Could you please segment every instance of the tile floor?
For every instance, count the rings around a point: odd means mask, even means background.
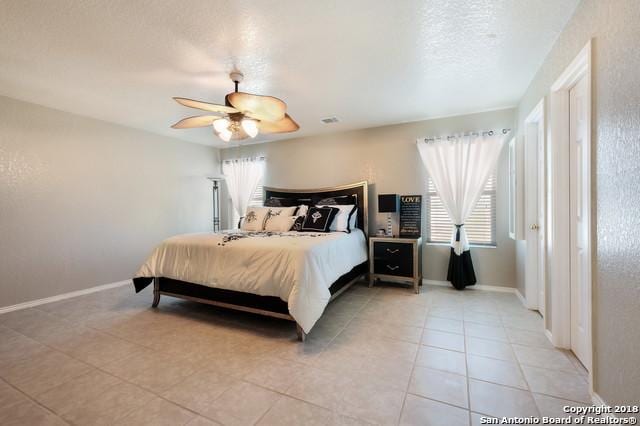
[[[370,424],[461,425],[480,424],[480,416],[564,416],[561,406],[590,404],[586,372],[569,352],[554,349],[544,335],[540,316],[523,308],[515,295],[471,290],[460,292],[445,287],[425,287],[419,296],[404,288],[357,285],[331,304],[304,344],[296,342],[293,323],[162,297],[159,309],[150,309],[151,290],[135,295],[129,286],[24,310],[0,315],[0,424],[32,425],[83,424],[178,425],[250,424],[267,425],[347,425]]]

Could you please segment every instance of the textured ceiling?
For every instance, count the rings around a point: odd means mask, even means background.
[[[219,102],[233,89],[227,75],[235,66],[246,75],[240,90],[280,97],[288,103],[289,112],[302,127],[299,132],[281,137],[300,136],[487,110],[515,105],[580,0],[348,0],[274,0],[270,1],[154,0],[55,0],[46,1],[0,0],[0,94],[11,97],[198,143],[226,145],[212,136],[210,129],[174,130],[168,126],[195,111],[174,104],[172,95]],[[336,115],[342,122],[325,126],[319,119]]]

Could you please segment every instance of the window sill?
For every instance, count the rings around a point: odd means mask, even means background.
[[[470,248],[479,249],[495,249],[498,247],[495,245],[480,245],[470,244]],[[430,246],[439,246],[448,247],[451,245],[448,243],[426,242],[425,242],[425,245]]]

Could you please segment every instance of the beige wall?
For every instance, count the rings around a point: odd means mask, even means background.
[[[173,234],[210,229],[211,209],[210,187],[205,176],[219,171],[218,150],[151,134],[6,98],[0,96],[0,307],[131,278],[156,243]]]
[[[593,38],[592,131],[593,163],[593,205],[595,232],[594,286],[593,291],[594,389],[608,404],[637,404],[640,399],[640,365],[638,361],[640,350],[640,186],[640,57],[638,50],[640,39],[640,3],[636,0],[583,0],[552,49],[525,94],[518,108],[518,126],[521,130],[524,119],[541,98],[548,95],[550,87],[590,38]]]
[[[365,180],[371,184],[370,194],[370,232],[386,225],[386,216],[377,214],[377,193],[425,194],[426,176],[415,145],[417,137],[455,133],[480,129],[511,128],[514,124],[514,110],[509,109],[470,115],[423,121],[312,137],[291,139],[270,143],[223,149],[220,154],[223,159],[257,155],[266,155],[267,167],[264,185],[289,188],[311,188],[331,186]],[[506,148],[500,160],[498,175],[497,212],[497,248],[479,248],[471,250],[479,284],[513,287],[516,281],[515,272],[514,241],[508,238],[507,210],[508,168]],[[449,256],[449,246],[426,245],[423,254],[424,278],[436,280],[445,280]]]

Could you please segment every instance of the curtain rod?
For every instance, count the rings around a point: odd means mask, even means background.
[[[458,137],[471,136],[493,136],[496,132],[500,132],[504,135],[508,134],[512,130],[509,128],[501,128],[503,129],[490,130],[486,131],[470,132],[461,134],[457,134],[442,136],[427,138],[421,138],[417,141],[432,142],[438,140],[445,140],[443,139],[450,140]]]
[[[255,157],[245,157],[229,159],[226,159],[222,161],[223,163],[236,162],[246,160],[264,160],[267,158],[264,156],[257,156]]]

